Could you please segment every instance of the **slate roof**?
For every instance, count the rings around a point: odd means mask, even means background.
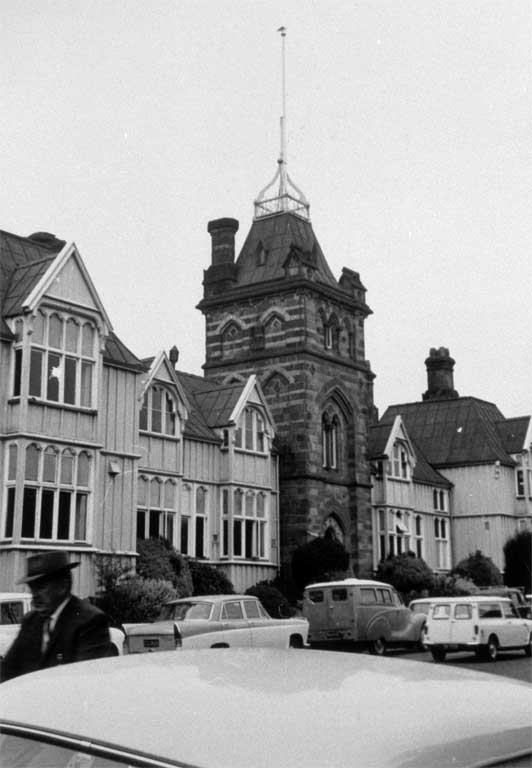
[[[472,397],[460,397],[455,399],[433,400],[389,406],[383,415],[382,420],[389,421],[399,414],[404,422],[409,435],[422,452],[429,463],[435,468],[490,463],[497,460],[506,465],[513,466],[514,462],[509,455],[504,441],[501,437],[501,425],[506,421],[503,415],[494,404]]]
[[[104,363],[127,368],[141,372],[147,370],[146,365],[130,351],[128,347],[120,340],[112,330],[106,340],[104,352]]]
[[[510,454],[516,454],[521,452],[526,448],[525,441],[529,429],[531,418],[530,416],[524,416],[507,419],[497,424],[497,429],[506,451]]]
[[[65,245],[65,241],[59,240],[50,235],[44,241],[20,236],[0,230],[0,304],[2,315],[0,326],[0,336],[7,340],[13,340],[13,335],[5,322],[6,318],[20,313],[23,299],[25,299],[51,265],[57,255]]]
[[[293,213],[282,213],[254,220],[236,262],[238,267],[237,286],[243,286],[285,278],[284,263],[293,244],[304,252],[311,252],[315,255],[316,277],[317,281],[338,289],[338,283],[329,267],[309,221],[302,219]],[[267,254],[262,265],[258,264],[257,254],[261,243]]]
[[[448,487],[452,485],[448,480],[429,464],[421,449],[409,435],[413,446],[416,457],[416,463],[413,473],[413,481],[433,485]],[[370,426],[368,437],[368,456],[370,460],[375,460],[382,459],[394,420],[381,421],[376,425]]]
[[[213,431],[217,427],[227,426],[229,417],[242,392],[244,384],[240,383],[218,386],[200,376],[177,371],[177,376],[184,390],[192,410],[185,426],[184,436],[220,442],[220,437]]]

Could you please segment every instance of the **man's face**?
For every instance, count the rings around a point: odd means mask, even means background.
[[[68,588],[64,577],[50,577],[39,579],[29,584],[32,595],[33,608],[42,615],[46,617],[50,616],[65,598],[68,593]]]

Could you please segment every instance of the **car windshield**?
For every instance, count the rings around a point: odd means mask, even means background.
[[[415,603],[410,606],[412,611],[415,613],[419,613],[428,614],[430,606],[430,602],[425,602],[423,603]]]
[[[212,604],[205,602],[198,602],[188,601],[175,604],[169,604],[162,607],[159,620],[175,620],[179,621],[188,620],[209,620],[212,608]]]
[[[2,756],[2,768],[43,768],[43,766],[53,766],[53,768],[70,768],[74,766],[82,768],[125,768],[125,764],[130,766],[130,762],[125,755],[125,763],[118,760],[111,756],[91,754],[85,747],[78,749],[18,736],[3,733],[0,737],[0,752]]]

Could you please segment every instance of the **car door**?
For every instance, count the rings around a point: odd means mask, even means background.
[[[222,613],[222,624],[223,642],[232,647],[251,647],[251,631],[240,600],[227,600],[223,602]]]
[[[248,599],[242,601],[246,618],[250,629],[250,639],[252,647],[283,647],[288,644],[283,642],[284,633],[274,620],[262,613],[258,601],[254,599]]]
[[[452,608],[452,612],[450,622],[450,639],[452,643],[461,644],[471,643],[474,639],[475,635],[474,631],[473,610],[473,605],[469,603],[456,603]]]
[[[522,617],[520,617],[514,605],[509,601],[504,601],[502,604],[505,638],[505,645],[510,646],[523,646],[527,645],[528,639],[528,628]]]

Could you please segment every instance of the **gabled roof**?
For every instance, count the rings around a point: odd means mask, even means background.
[[[200,403],[202,396],[213,389],[213,383],[200,376],[179,371],[176,372],[177,377],[185,393],[190,408],[184,430],[184,436],[195,439],[206,440],[219,443],[220,438],[211,427],[204,413]],[[243,385],[239,385],[241,389]]]
[[[445,467],[487,463],[498,461],[506,465],[513,466],[514,462],[509,455],[501,436],[498,425],[505,421],[504,416],[494,404],[472,397],[461,397],[453,399],[431,400],[389,406],[381,420],[388,421],[398,414],[402,416],[411,437],[433,467]]]
[[[388,442],[394,426],[395,419],[382,418],[378,424],[370,427],[368,435],[368,455],[369,459],[374,461],[389,457],[386,452]],[[421,449],[412,438],[410,434],[409,435],[416,461],[413,470],[412,477],[415,482],[447,487],[452,485],[448,480],[429,464]]]
[[[0,329],[0,336],[10,341],[14,336],[5,322],[5,318],[17,314],[21,311],[22,301],[31,291],[46,272],[65,245],[65,241],[59,240],[50,235],[46,238],[41,238],[37,235],[26,238],[0,230],[0,303],[2,314]]]
[[[530,434],[531,424],[531,416],[524,416],[507,419],[497,424],[497,429],[503,445],[509,454],[517,454],[527,449],[530,438],[526,436]]]
[[[307,256],[306,260],[312,263],[317,281],[338,289],[338,284],[328,265],[309,221],[291,213],[282,213],[254,220],[237,260],[238,273],[236,287],[285,278],[284,265],[293,245]],[[262,246],[265,252],[263,263],[256,257]]]

